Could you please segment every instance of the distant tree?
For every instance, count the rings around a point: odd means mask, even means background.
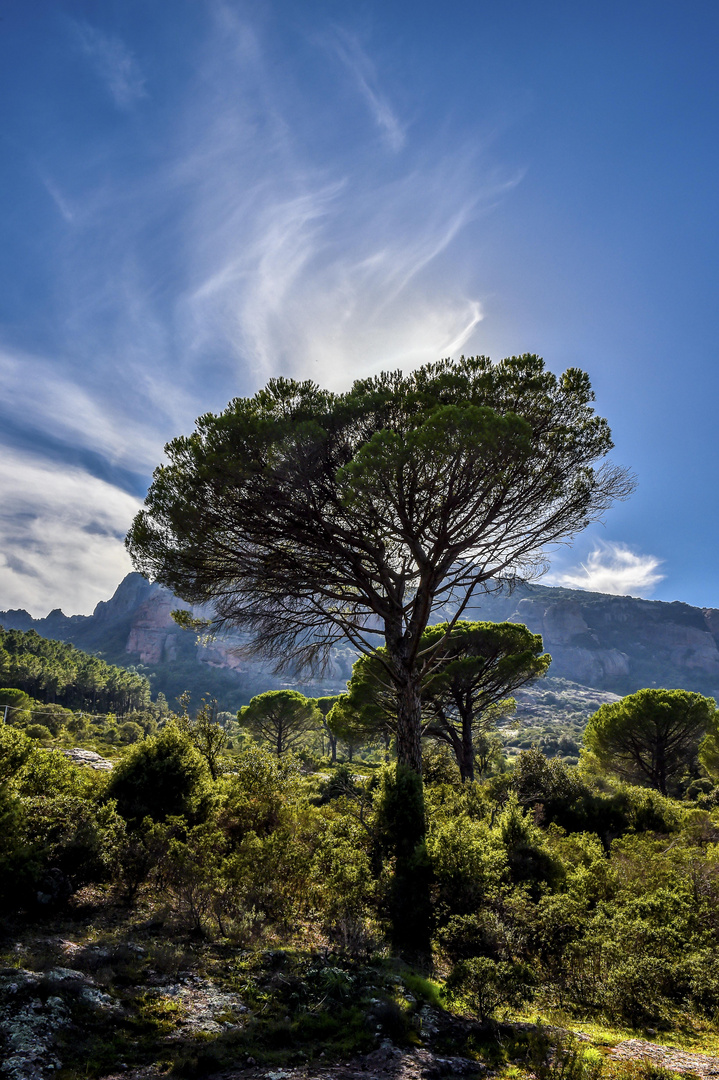
[[[521,686],[545,674],[551,662],[551,655],[542,652],[542,637],[531,633],[523,624],[460,621],[452,627],[445,623],[430,627],[423,634],[423,645],[435,655],[435,669],[428,674],[422,686],[422,711],[427,720],[425,734],[450,746],[456,758],[463,781],[473,780],[475,773],[475,745],[478,737],[492,729],[503,710],[496,708]]]
[[[294,690],[277,690],[266,692],[256,696],[238,712],[238,722],[256,738],[269,744],[278,757],[300,744],[310,732],[317,729],[322,721],[322,714],[311,699]]]
[[[94,711],[112,711],[122,715],[131,710],[144,709],[150,704],[150,688],[148,679],[133,670],[115,667],[64,642],[42,638],[33,630],[25,632],[15,630],[5,631],[0,628],[0,683],[20,689],[45,703],[55,703],[74,709],[90,708]]]
[[[32,707],[36,702],[23,690],[11,688],[0,688],[0,721],[4,718],[7,711],[7,722],[17,724],[29,719]]]
[[[482,730],[475,737],[473,745],[474,753],[474,763],[475,771],[481,778],[493,771],[500,771],[507,766],[503,754],[503,743],[501,738],[489,730]],[[516,707],[516,702],[509,698],[509,702],[500,702],[496,707],[499,715],[506,716],[510,710],[510,701],[512,712]]]
[[[170,709],[165,694],[161,691],[158,693],[155,701],[151,708],[154,713],[157,720],[166,720],[170,713]]]
[[[182,714],[175,719],[179,727],[187,736],[206,762],[213,780],[217,779],[222,770],[222,755],[228,744],[228,736],[224,727],[220,725],[217,719],[217,701],[203,699],[202,705],[194,718],[190,716],[188,709],[189,703],[189,694],[182,694],[180,700]]]
[[[335,734],[346,746],[350,762],[358,746],[384,741],[386,748],[397,731],[396,699],[393,688],[386,678],[384,668],[375,655],[361,655],[354,663],[347,693],[340,695],[328,717],[328,725]]]
[[[584,737],[584,745],[596,758],[601,768],[631,782],[645,783],[666,795],[671,786],[685,770],[696,762],[700,742],[705,734],[716,731],[719,717],[714,699],[684,690],[643,689],[616,702],[604,704],[589,720]]]
[[[421,650],[433,655],[433,666],[421,683],[421,701],[425,735],[448,746],[455,756],[463,781],[475,779],[475,744],[478,737],[492,729],[504,710],[512,707],[507,696],[528,682],[545,674],[551,661],[550,655],[542,652],[542,637],[530,632],[524,625],[513,623],[470,622],[461,620],[452,626],[445,622],[426,628],[421,639]],[[354,732],[356,740],[368,741],[386,729],[393,730],[396,724],[396,697],[387,674],[386,651],[380,647],[373,656],[361,656],[354,665],[347,691],[333,711],[331,723],[341,738],[341,725]],[[483,757],[490,749],[482,745]]]
[[[707,733],[700,744],[698,756],[700,763],[709,776],[715,781],[719,780],[719,730],[712,728]]]
[[[340,695],[330,695],[309,699],[313,701],[320,713],[322,718],[322,729],[328,741],[330,749],[331,761],[336,763],[337,755],[337,736],[333,731],[328,724],[328,718],[334,706],[339,699]]]
[[[335,746],[338,741],[342,743],[348,760],[352,762],[356,748],[368,742],[367,732],[362,724],[360,715],[354,711],[347,694],[340,695],[327,718],[327,725],[335,741]]]

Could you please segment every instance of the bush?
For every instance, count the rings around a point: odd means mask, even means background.
[[[295,760],[288,754],[280,758],[254,743],[249,743],[234,760],[235,774],[221,779],[222,805],[220,811],[220,821],[232,842],[237,844],[249,832],[262,836],[268,835],[289,817],[299,792],[299,768]]]
[[[5,714],[5,707],[7,707],[7,723],[21,724],[26,721],[33,706],[37,704],[31,696],[22,690],[11,688],[0,688],[0,720]]]
[[[19,793],[26,797],[53,797],[61,795],[70,795],[82,798],[93,798],[103,791],[107,783],[107,774],[73,764],[59,750],[47,749],[30,743],[31,751],[15,780],[15,785]]]
[[[126,721],[118,726],[118,733],[121,741],[125,744],[133,744],[138,742],[144,738],[145,733],[142,726],[134,721]]]
[[[25,825],[25,809],[20,799],[5,786],[0,785],[0,910],[15,910],[26,901],[38,874],[41,864],[38,851],[27,841]]]
[[[455,964],[463,960],[481,956],[487,956],[493,959],[500,959],[502,951],[501,938],[502,927],[495,913],[487,910],[482,910],[476,914],[458,915],[452,916],[437,934],[437,942],[451,963]]]
[[[544,1028],[540,1027],[530,1034],[528,1041],[527,1065],[535,1080],[598,1080],[602,1073],[603,1059],[594,1048],[584,1047],[573,1035],[554,1030],[551,1034]]]
[[[53,739],[53,734],[47,726],[39,723],[33,723],[25,727],[24,731],[28,737],[41,742],[49,742]]]
[[[536,893],[541,883],[557,883],[563,875],[563,868],[560,862],[546,849],[544,836],[540,830],[518,804],[513,795],[500,818],[498,824],[500,835],[507,852],[508,866],[512,880],[516,883],[525,882],[533,886]]]
[[[449,816],[432,826],[428,840],[428,850],[437,890],[436,907],[440,918],[446,919],[454,915],[469,915],[481,908],[489,891],[507,880],[507,852],[498,835],[486,822],[472,820],[466,813]]]
[[[422,757],[422,771],[423,779],[426,784],[461,784],[461,774],[455,758],[449,748],[424,741]]]
[[[24,733],[7,725],[0,725],[0,785],[16,776],[29,757],[32,751],[32,744]]]
[[[201,821],[206,815],[211,801],[210,778],[206,763],[187,737],[173,724],[168,724],[159,734],[134,745],[112,772],[107,795],[117,801],[118,812],[131,824],[137,827],[147,816],[155,821],[162,821],[171,816],[182,816],[191,822]]]
[[[452,969],[445,983],[445,992],[451,1001],[466,1004],[482,1023],[491,1019],[500,1008],[509,1007],[516,1008],[532,998],[534,980],[527,965],[504,961],[498,962],[486,957],[476,957],[458,962]]]
[[[111,805],[100,805],[80,795],[61,794],[52,796],[45,795],[24,799],[25,833],[28,842],[41,857],[43,870],[59,871],[68,882],[68,896],[79,887],[90,883],[107,881],[114,874],[120,842],[124,834],[124,824]]]

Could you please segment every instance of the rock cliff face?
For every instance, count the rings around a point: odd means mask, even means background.
[[[647,686],[680,687],[713,694],[719,693],[719,610],[692,607],[680,602],[669,603],[535,586],[522,586],[511,596],[486,596],[472,608],[472,617],[524,622],[533,632],[542,634],[545,649],[553,655],[551,675],[622,694]]]
[[[187,607],[176,600],[169,591],[158,587],[134,611],[132,622],[125,648],[127,653],[137,656],[143,664],[155,665],[163,661],[173,661],[177,659],[178,646],[177,635],[178,628],[171,618],[171,611],[176,608]]]
[[[518,587],[512,594],[499,593],[480,597],[466,613],[466,618],[524,622],[533,632],[542,634],[545,649],[553,655],[550,675],[622,695],[646,686],[682,687],[719,697],[719,610],[695,608],[680,602],[668,603],[532,585]],[[111,663],[141,664],[155,675],[154,690],[163,689],[168,673],[181,669],[185,680],[191,670],[199,672],[210,693],[215,694],[215,682],[221,675],[226,686],[238,687],[241,697],[280,685],[300,685],[289,677],[282,680],[272,674],[267,663],[241,655],[242,638],[230,636],[202,645],[193,634],[178,627],[171,618],[172,609],[185,606],[167,590],[133,573],[126,577],[110,600],[98,604],[92,616],[67,616],[58,610],[36,621],[23,611],[0,612],[0,624],[7,628],[34,629],[42,635],[71,641],[81,648],[102,653]],[[331,668],[321,680],[305,682],[307,692],[328,693],[341,691],[352,667],[353,653],[347,648],[335,650]]]

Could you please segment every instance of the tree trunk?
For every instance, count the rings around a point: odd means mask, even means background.
[[[408,960],[418,960],[431,954],[430,931],[432,913],[430,895],[431,870],[425,844],[426,829],[422,780],[421,775],[398,762],[393,784],[385,791],[384,815],[392,840],[395,862],[390,898],[390,907],[393,946]]]
[[[410,670],[395,658],[393,666],[396,673],[395,684],[397,688],[397,761],[394,791],[388,806],[388,823],[393,841],[395,864],[390,903],[393,945],[407,959],[425,957],[431,953],[430,938],[431,908],[429,888],[431,874],[425,845],[426,825],[423,790],[421,741],[422,721],[419,672]]]
[[[421,739],[422,721],[420,687],[420,680],[418,674],[407,676],[397,690],[397,764],[405,766],[421,776],[422,764]]]
[[[472,735],[472,720],[471,716],[462,716],[462,760],[460,764],[461,777],[463,782],[467,781],[471,782],[475,779],[474,770],[474,751]]]

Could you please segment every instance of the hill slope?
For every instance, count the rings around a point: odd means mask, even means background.
[[[544,646],[554,656],[550,675],[610,694],[625,694],[649,685],[685,688],[719,697],[719,610],[696,608],[680,602],[669,603],[525,584],[509,595],[503,593],[481,596],[466,614],[466,618],[519,621],[543,636]],[[241,638],[230,636],[207,645],[199,644],[192,633],[181,630],[171,619],[171,609],[184,606],[168,590],[133,573],[125,578],[109,601],[100,602],[91,616],[67,616],[58,608],[43,619],[34,619],[24,610],[0,612],[0,624],[9,629],[34,629],[43,636],[68,641],[115,664],[135,665],[150,676],[154,694],[161,689],[171,702],[186,687],[198,697],[204,692],[218,698],[222,707],[236,709],[254,694],[272,687],[300,684],[273,676],[267,664],[238,655]],[[336,650],[327,676],[303,684],[309,693],[318,694],[342,691],[351,669],[353,653],[349,648]]]

